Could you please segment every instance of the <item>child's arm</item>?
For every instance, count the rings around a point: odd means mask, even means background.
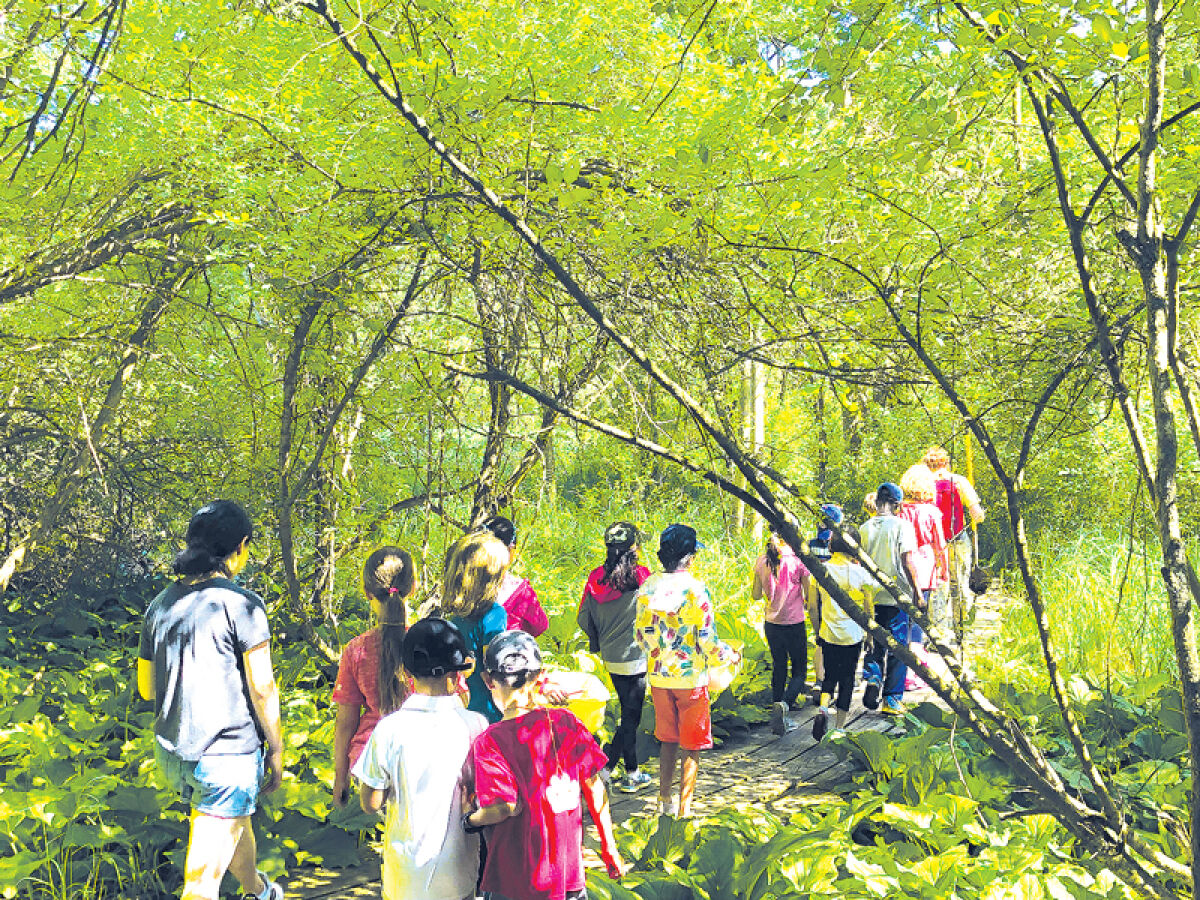
[[[616,844],[610,812],[607,791],[599,778],[594,775],[582,780],[583,797],[592,820],[598,830],[601,847],[601,857],[605,864],[610,878],[618,878],[629,870],[629,866],[621,858]]]
[[[502,801],[476,809],[464,816],[464,825],[471,830],[476,831],[484,827],[497,824],[518,813],[520,809],[519,803]]]
[[[360,787],[360,802],[363,809],[366,813],[378,813],[386,803],[387,790],[375,789],[364,783]]]
[[[340,808],[345,807],[350,798],[349,775],[350,762],[349,757],[349,747],[361,720],[361,708],[356,704],[338,703],[335,722],[334,751],[335,774],[333,788],[333,804]]]
[[[139,657],[137,661],[137,689],[142,698],[149,701],[155,699],[155,665],[153,661]]]

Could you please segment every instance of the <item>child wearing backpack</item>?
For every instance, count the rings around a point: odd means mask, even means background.
[[[941,446],[930,446],[921,461],[932,471],[935,482],[935,502],[941,513],[947,560],[947,581],[934,592],[930,612],[931,624],[961,642],[965,625],[970,616],[973,600],[970,582],[973,554],[970,524],[982,522],[986,515],[976,490],[965,477],[951,471],[949,453]]]
[[[371,553],[364,564],[362,586],[376,626],[350,640],[343,649],[332,697],[337,707],[334,737],[334,770],[333,801],[336,806],[344,808],[350,795],[349,776],[379,719],[398,709],[407,694],[400,676],[401,650],[406,628],[406,603],[416,589],[415,569],[411,555],[398,547],[384,546]]]
[[[484,677],[504,718],[490,727],[476,740],[471,754],[476,805],[470,804],[461,821],[469,834],[487,828],[488,851],[480,884],[487,900],[581,900],[586,897],[582,851],[583,830],[582,805],[586,805],[600,837],[600,853],[610,877],[617,878],[627,870],[615,842],[605,786],[598,776],[607,763],[606,755],[582,722],[566,709],[544,707],[539,702],[537,682],[543,663],[535,640],[522,630],[508,630],[492,640],[484,655]]]
[[[460,802],[464,770],[473,742],[488,726],[482,715],[464,709],[458,694],[465,689],[465,673],[475,664],[460,630],[442,618],[426,618],[412,625],[402,643],[402,664],[413,680],[413,692],[396,711],[384,717],[375,728],[353,772],[361,784],[360,797],[364,810],[374,813],[387,806],[382,868],[382,895],[385,900],[461,900],[474,897],[479,859],[479,838],[463,829]]]

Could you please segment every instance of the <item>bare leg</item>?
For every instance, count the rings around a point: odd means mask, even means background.
[[[660,747],[659,788],[659,795],[664,808],[668,807],[671,799],[679,748],[676,742],[661,742]]]
[[[256,842],[250,821],[247,817],[246,823],[234,852],[229,868],[230,873],[237,879],[244,893],[258,895],[266,888],[265,882],[260,881],[257,871]]]
[[[680,818],[688,818],[691,814],[692,802],[696,786],[698,773],[699,750],[683,750],[681,754],[682,768],[680,786],[680,801],[679,812]]]
[[[218,900],[221,880],[237,856],[242,873],[234,873],[247,892],[257,893],[261,890],[254,867],[255,846],[249,817],[223,818],[193,812],[191,830],[185,866],[185,883],[181,900]],[[242,878],[246,874],[244,863],[247,850],[243,845],[248,842],[249,878]]]

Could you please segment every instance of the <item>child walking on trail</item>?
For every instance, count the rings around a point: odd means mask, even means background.
[[[822,518],[815,537],[809,541],[808,547],[811,554],[824,562],[831,557],[830,542],[833,534],[832,526],[841,525],[844,520],[844,513],[837,504],[828,503],[821,507]],[[814,704],[819,704],[820,686],[824,678],[823,649],[818,641],[814,649],[813,660],[814,681],[812,700]],[[808,616],[813,625],[813,633],[819,633],[821,611],[820,604],[808,599]]]
[[[655,710],[655,735],[660,742],[659,814],[689,818],[698,774],[699,752],[713,747],[708,680],[708,666],[734,662],[737,654],[717,638],[711,597],[706,586],[688,571],[697,550],[703,548],[693,528],[682,524],[672,524],[661,533],[658,556],[664,570],[649,577],[637,592],[636,638],[648,655],[648,680]],[[681,767],[678,799],[673,795],[677,761]]]
[[[476,806],[468,800],[462,824],[469,833],[487,828],[488,851],[480,885],[487,900],[583,900],[586,896],[582,855],[583,823],[581,806],[585,804],[600,836],[600,853],[610,877],[617,878],[627,870],[615,843],[605,784],[598,776],[606,763],[606,756],[585,726],[568,709],[540,707],[536,682],[543,665],[536,641],[524,631],[509,630],[493,639],[484,654],[484,674],[497,707],[503,711],[503,720],[490,726],[474,743],[472,757]]]
[[[175,559],[174,570],[180,579],[160,593],[148,607],[138,650],[137,679],[139,693],[155,706],[155,757],[162,774],[193,809],[185,866],[183,900],[217,900],[223,875],[230,870],[250,899],[283,900],[283,889],[256,869],[256,841],[250,822],[260,796],[281,786],[283,748],[279,696],[271,662],[269,625],[263,599],[231,581],[247,563],[253,526],[245,511],[234,501],[218,500],[205,505],[192,516],[186,534],[186,547]]]
[[[510,570],[506,572],[497,594],[497,601],[507,610],[507,629],[519,628],[536,637],[544,633],[549,626],[548,616],[538,601],[536,592],[527,578],[517,578]],[[484,523],[483,528],[505,544],[510,554],[510,566],[516,551],[516,528],[511,520],[503,516],[493,516]]]
[[[483,716],[464,709],[457,694],[465,688],[466,673],[475,664],[460,630],[442,618],[427,618],[414,623],[402,641],[402,661],[413,682],[413,691],[398,709],[379,721],[353,771],[360,784],[360,800],[365,811],[377,812],[387,804],[386,827],[382,857],[382,895],[385,900],[459,900],[474,897],[479,859],[479,838],[463,829],[460,801],[464,770],[474,741],[488,726]]]
[[[620,720],[605,751],[608,758],[607,770],[612,774],[622,762],[625,774],[613,782],[619,791],[634,793],[653,782],[649,775],[639,770],[636,744],[645,700],[647,663],[645,654],[635,637],[636,591],[650,575],[650,570],[638,562],[639,532],[632,523],[620,521],[610,525],[604,534],[606,561],[591,572],[584,588],[576,620],[588,639],[590,651],[601,655],[619,701]]]
[[[334,773],[333,798],[336,806],[344,808],[350,796],[349,775],[380,718],[398,709],[405,697],[405,688],[400,676],[401,651],[406,625],[406,602],[416,590],[414,562],[407,552],[395,546],[384,546],[373,551],[364,564],[362,585],[376,626],[350,640],[343,649],[332,697],[337,706],[334,739]]]
[[[862,525],[862,547],[882,572],[891,579],[899,591],[911,593],[913,605],[920,608],[922,604],[913,562],[916,545],[916,537],[911,523],[899,516],[904,494],[900,487],[887,481],[879,487],[876,496],[878,514]],[[864,666],[864,677],[867,682],[862,703],[869,709],[878,709],[886,715],[900,715],[904,713],[903,697],[907,665],[881,642],[876,642],[869,651]],[[874,599],[874,620],[889,632],[897,643],[907,645],[910,633],[908,614],[881,584],[877,584]],[[880,709],[881,693],[884,705]]]
[[[809,571],[791,549],[772,532],[768,537],[764,554],[755,563],[752,597],[756,602],[765,596],[767,601],[764,619],[764,633],[771,657],[772,677],[771,727],[775,734],[783,735],[797,727],[787,717],[788,708],[804,691],[807,672],[808,638],[805,616],[805,604],[809,582]]]
[[[830,705],[836,694],[835,726],[839,731],[845,727],[852,698],[859,659],[866,633],[833,599],[827,592],[812,580],[810,584],[810,598],[819,605],[821,612],[817,642],[823,653],[825,670],[818,701],[818,712],[813,721],[813,738],[819,742],[829,730]],[[872,602],[877,586],[874,580],[853,558],[850,547],[843,536],[832,535],[830,547],[832,556],[825,566],[827,572],[850,598],[861,606],[868,617],[872,612]],[[845,531],[857,544],[860,539],[858,531],[849,525]]]
[[[464,536],[455,542],[447,553],[442,593],[441,609],[444,616],[459,628],[473,657],[482,660],[484,650],[493,638],[506,629],[507,613],[496,597],[509,563],[509,549],[499,540],[487,532],[476,532]],[[482,714],[491,722],[498,722],[501,717],[483,680],[481,672],[476,668],[467,679],[470,694],[467,708]]]
[[[909,467],[901,478],[900,486],[905,496],[900,512],[901,517],[913,524],[917,547],[912,557],[918,586],[925,609],[929,609],[933,592],[946,580],[946,543],[942,528],[942,514],[934,502],[936,495],[935,479],[931,470],[922,462]],[[915,621],[911,624],[910,647],[918,658],[925,662],[925,634]],[[906,690],[920,689],[925,684],[910,670],[906,680]]]

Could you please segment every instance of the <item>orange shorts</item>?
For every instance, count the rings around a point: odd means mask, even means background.
[[[651,686],[651,694],[655,712],[655,737],[662,742],[677,743],[683,750],[705,750],[713,747],[710,706],[707,686],[692,688],[665,688]]]

